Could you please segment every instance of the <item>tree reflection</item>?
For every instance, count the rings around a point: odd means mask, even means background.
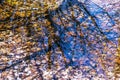
[[[51,69],[53,65],[60,65],[54,63],[56,59],[56,54],[57,56],[60,51],[63,61],[63,63],[65,67],[61,68],[58,72],[59,72],[63,69],[70,67],[68,66],[76,67],[76,68],[80,66],[90,66],[91,68],[89,71],[83,69],[83,75],[90,74],[90,70],[95,70],[96,73],[103,72],[107,77],[107,68],[112,65],[112,67],[114,63],[111,61],[113,60],[115,56],[113,54],[116,49],[116,38],[120,37],[119,36],[118,33],[113,30],[113,25],[114,27],[115,23],[111,16],[103,9],[94,3],[90,1],[87,1],[83,3],[77,0],[64,0],[60,6],[54,9],[49,9],[45,7],[44,6],[44,10],[41,10],[41,6],[35,2],[34,3],[35,5],[28,6],[33,2],[28,0],[28,4],[27,5],[27,1],[25,5],[24,1],[20,1],[19,5],[18,6],[17,1],[11,4],[6,2],[5,2],[1,8],[5,8],[4,10],[0,9],[0,12],[2,12],[0,20],[0,30],[1,35],[0,37],[1,41],[9,41],[5,46],[6,47],[11,50],[8,52],[6,52],[2,55],[10,59],[6,62],[1,60],[4,66],[0,69],[2,73],[3,72],[10,69],[15,66],[22,63],[24,61],[30,61],[33,59],[35,59],[41,55],[47,55],[48,63],[47,61],[48,66],[47,68]],[[22,51],[23,49],[23,53],[17,52],[20,53],[15,55],[24,55],[24,57],[16,59],[9,58],[10,57],[9,52],[16,52],[16,50],[20,47]],[[17,45],[12,45],[13,43],[8,39],[12,36],[18,36],[17,38],[15,37],[15,39],[19,38],[21,40],[18,42],[16,40]],[[12,64],[6,64],[11,60],[12,60]],[[8,34],[12,34],[9,36],[5,36]],[[57,72],[55,76],[54,74],[54,78],[56,78]],[[13,46],[6,46],[9,44]],[[59,61],[59,57],[58,59],[57,63]],[[101,70],[96,70],[99,68]],[[18,45],[19,43],[19,46],[15,46]],[[37,70],[40,71],[41,73],[41,70]],[[41,75],[39,76],[42,76],[42,72]],[[82,63],[79,62],[82,61]]]

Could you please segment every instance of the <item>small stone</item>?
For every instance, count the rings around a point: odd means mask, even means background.
[[[12,61],[8,61],[8,64],[11,65],[12,65]]]
[[[18,66],[15,66],[14,69],[18,69]]]
[[[46,64],[46,60],[42,60],[43,65],[45,62]]]
[[[26,67],[25,72],[28,72],[29,70],[29,68],[27,68]]]

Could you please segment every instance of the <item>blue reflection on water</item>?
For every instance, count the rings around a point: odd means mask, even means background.
[[[76,33],[76,37],[71,36],[67,38],[64,37],[67,36],[66,32],[73,31],[73,32],[77,32],[76,28],[77,26],[75,21],[74,24],[70,27],[64,27],[63,25],[59,25],[55,22],[53,21],[54,28],[58,31],[60,35],[59,36],[61,40],[59,43],[59,44],[62,49],[64,53],[66,58],[72,60],[73,56],[74,57],[78,59],[80,59],[80,58],[89,54],[89,46],[87,46],[87,44],[85,40],[90,35],[88,34],[87,33],[88,31],[92,33],[93,31],[93,34],[96,30],[98,33],[99,34],[95,34],[101,36],[99,30],[96,29],[96,26],[98,27],[109,40],[114,40],[116,36],[117,38],[118,36],[119,35],[115,32],[111,30],[109,29],[111,29],[112,26],[116,24],[115,23],[113,19],[108,15],[109,14],[97,5],[89,1],[86,1],[83,5],[82,3],[77,1],[78,0],[64,0],[63,2],[58,9],[59,9],[64,12],[65,12],[69,15],[70,15],[70,11],[68,9],[72,6],[76,5],[79,6],[80,10],[84,13],[84,17],[80,18],[76,18],[77,21],[81,23],[88,23],[87,28],[83,28],[81,25],[81,29],[83,33],[85,33],[87,34],[84,34],[84,38],[80,37],[79,38],[77,34]],[[92,17],[95,21],[95,23],[94,22],[93,20],[86,20],[90,17]],[[55,16],[53,15],[52,14],[56,11],[52,11],[54,12],[51,12],[51,16]],[[80,44],[79,40],[83,40],[82,41]],[[107,30],[110,30],[111,31],[107,32]],[[64,15],[60,17],[58,18],[60,18],[64,16]],[[94,24],[96,23],[96,25],[95,25],[91,25]],[[77,44],[75,43],[78,42]],[[77,39],[78,37],[78,41]],[[87,63],[89,63],[88,61]],[[75,64],[77,64],[76,62]],[[63,27],[65,28],[62,28]],[[73,46],[75,47],[72,47]],[[81,49],[83,50],[80,50]]]
[[[90,53],[91,48],[95,49],[99,48],[97,47],[102,45],[96,44],[91,44],[91,46],[88,46],[88,43],[86,39],[88,39],[90,41],[98,40],[98,42],[100,38],[96,38],[97,35],[102,37],[103,35],[100,33],[99,28],[107,38],[112,41],[113,39],[113,41],[118,37],[119,37],[118,33],[112,30],[110,30],[115,23],[113,19],[112,20],[112,16],[108,15],[109,14],[97,5],[89,1],[83,4],[82,3],[77,1],[78,0],[64,0],[63,2],[58,9],[59,10],[60,10],[64,13],[64,12],[70,15],[70,11],[68,9],[72,6],[77,5],[79,8],[82,13],[83,11],[84,16],[79,18],[74,19],[78,21],[78,22],[75,22],[70,21],[69,24],[70,22],[74,23],[70,26],[66,27],[64,25],[60,25],[58,24],[54,21],[52,21],[52,24],[58,34],[57,35],[60,39],[58,43],[59,44],[61,48],[64,53],[65,57],[71,61],[72,62],[68,65],[72,66],[79,65],[79,63],[72,61],[73,59],[74,58],[78,60],[81,58],[86,56],[90,58],[96,57],[95,55],[91,54]],[[55,15],[61,14],[63,14],[59,16],[61,17],[57,17],[58,19],[63,17],[66,18],[64,14],[61,13],[57,13],[55,9],[55,11],[50,12],[51,17],[51,21]],[[84,37],[78,35],[77,29],[75,29],[79,27],[80,27],[81,31],[84,35]],[[67,32],[73,32],[77,35],[73,36],[68,36]],[[87,25],[87,27],[86,28],[81,25],[82,26],[78,26],[78,23],[79,21],[79,25],[81,23],[86,23]],[[90,65],[90,63],[88,59],[87,61],[85,61],[83,65]],[[91,19],[87,19],[92,16],[95,21],[95,24],[94,21]],[[105,26],[104,23],[106,22],[107,22]],[[93,61],[94,63],[97,61]],[[54,48],[57,47],[56,45]],[[93,35],[93,37],[90,36]],[[43,52],[44,53],[47,51]],[[69,3],[71,4],[68,4]],[[107,32],[108,31],[110,32]]]

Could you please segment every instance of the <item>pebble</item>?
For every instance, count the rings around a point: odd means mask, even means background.
[[[27,72],[31,69],[29,68],[27,68],[26,67],[25,72]]]
[[[42,60],[42,62],[43,64],[47,62],[46,60]]]
[[[12,61],[8,61],[8,64],[11,65],[12,65]]]

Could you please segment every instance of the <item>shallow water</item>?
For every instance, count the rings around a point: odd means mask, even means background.
[[[3,14],[0,14],[0,68],[1,72],[0,74],[1,80],[7,79],[9,80],[13,79],[14,80],[18,79],[23,80],[34,80],[32,79],[41,80],[67,80],[71,79],[80,80],[91,80],[102,79],[104,80],[109,79],[111,80],[116,78],[119,73],[115,72],[115,68],[117,64],[115,61],[118,46],[119,30],[118,31],[119,25],[119,16],[111,13],[112,11],[117,12],[113,10],[109,12],[98,5],[90,1],[87,1],[83,3],[76,0],[64,0],[57,8],[50,10],[52,9],[45,10],[46,8],[45,6],[43,11],[40,6],[36,5],[36,2],[30,2],[23,4],[18,4],[14,2],[13,4],[4,3],[0,7],[0,12]],[[29,3],[35,3],[32,5]]]

